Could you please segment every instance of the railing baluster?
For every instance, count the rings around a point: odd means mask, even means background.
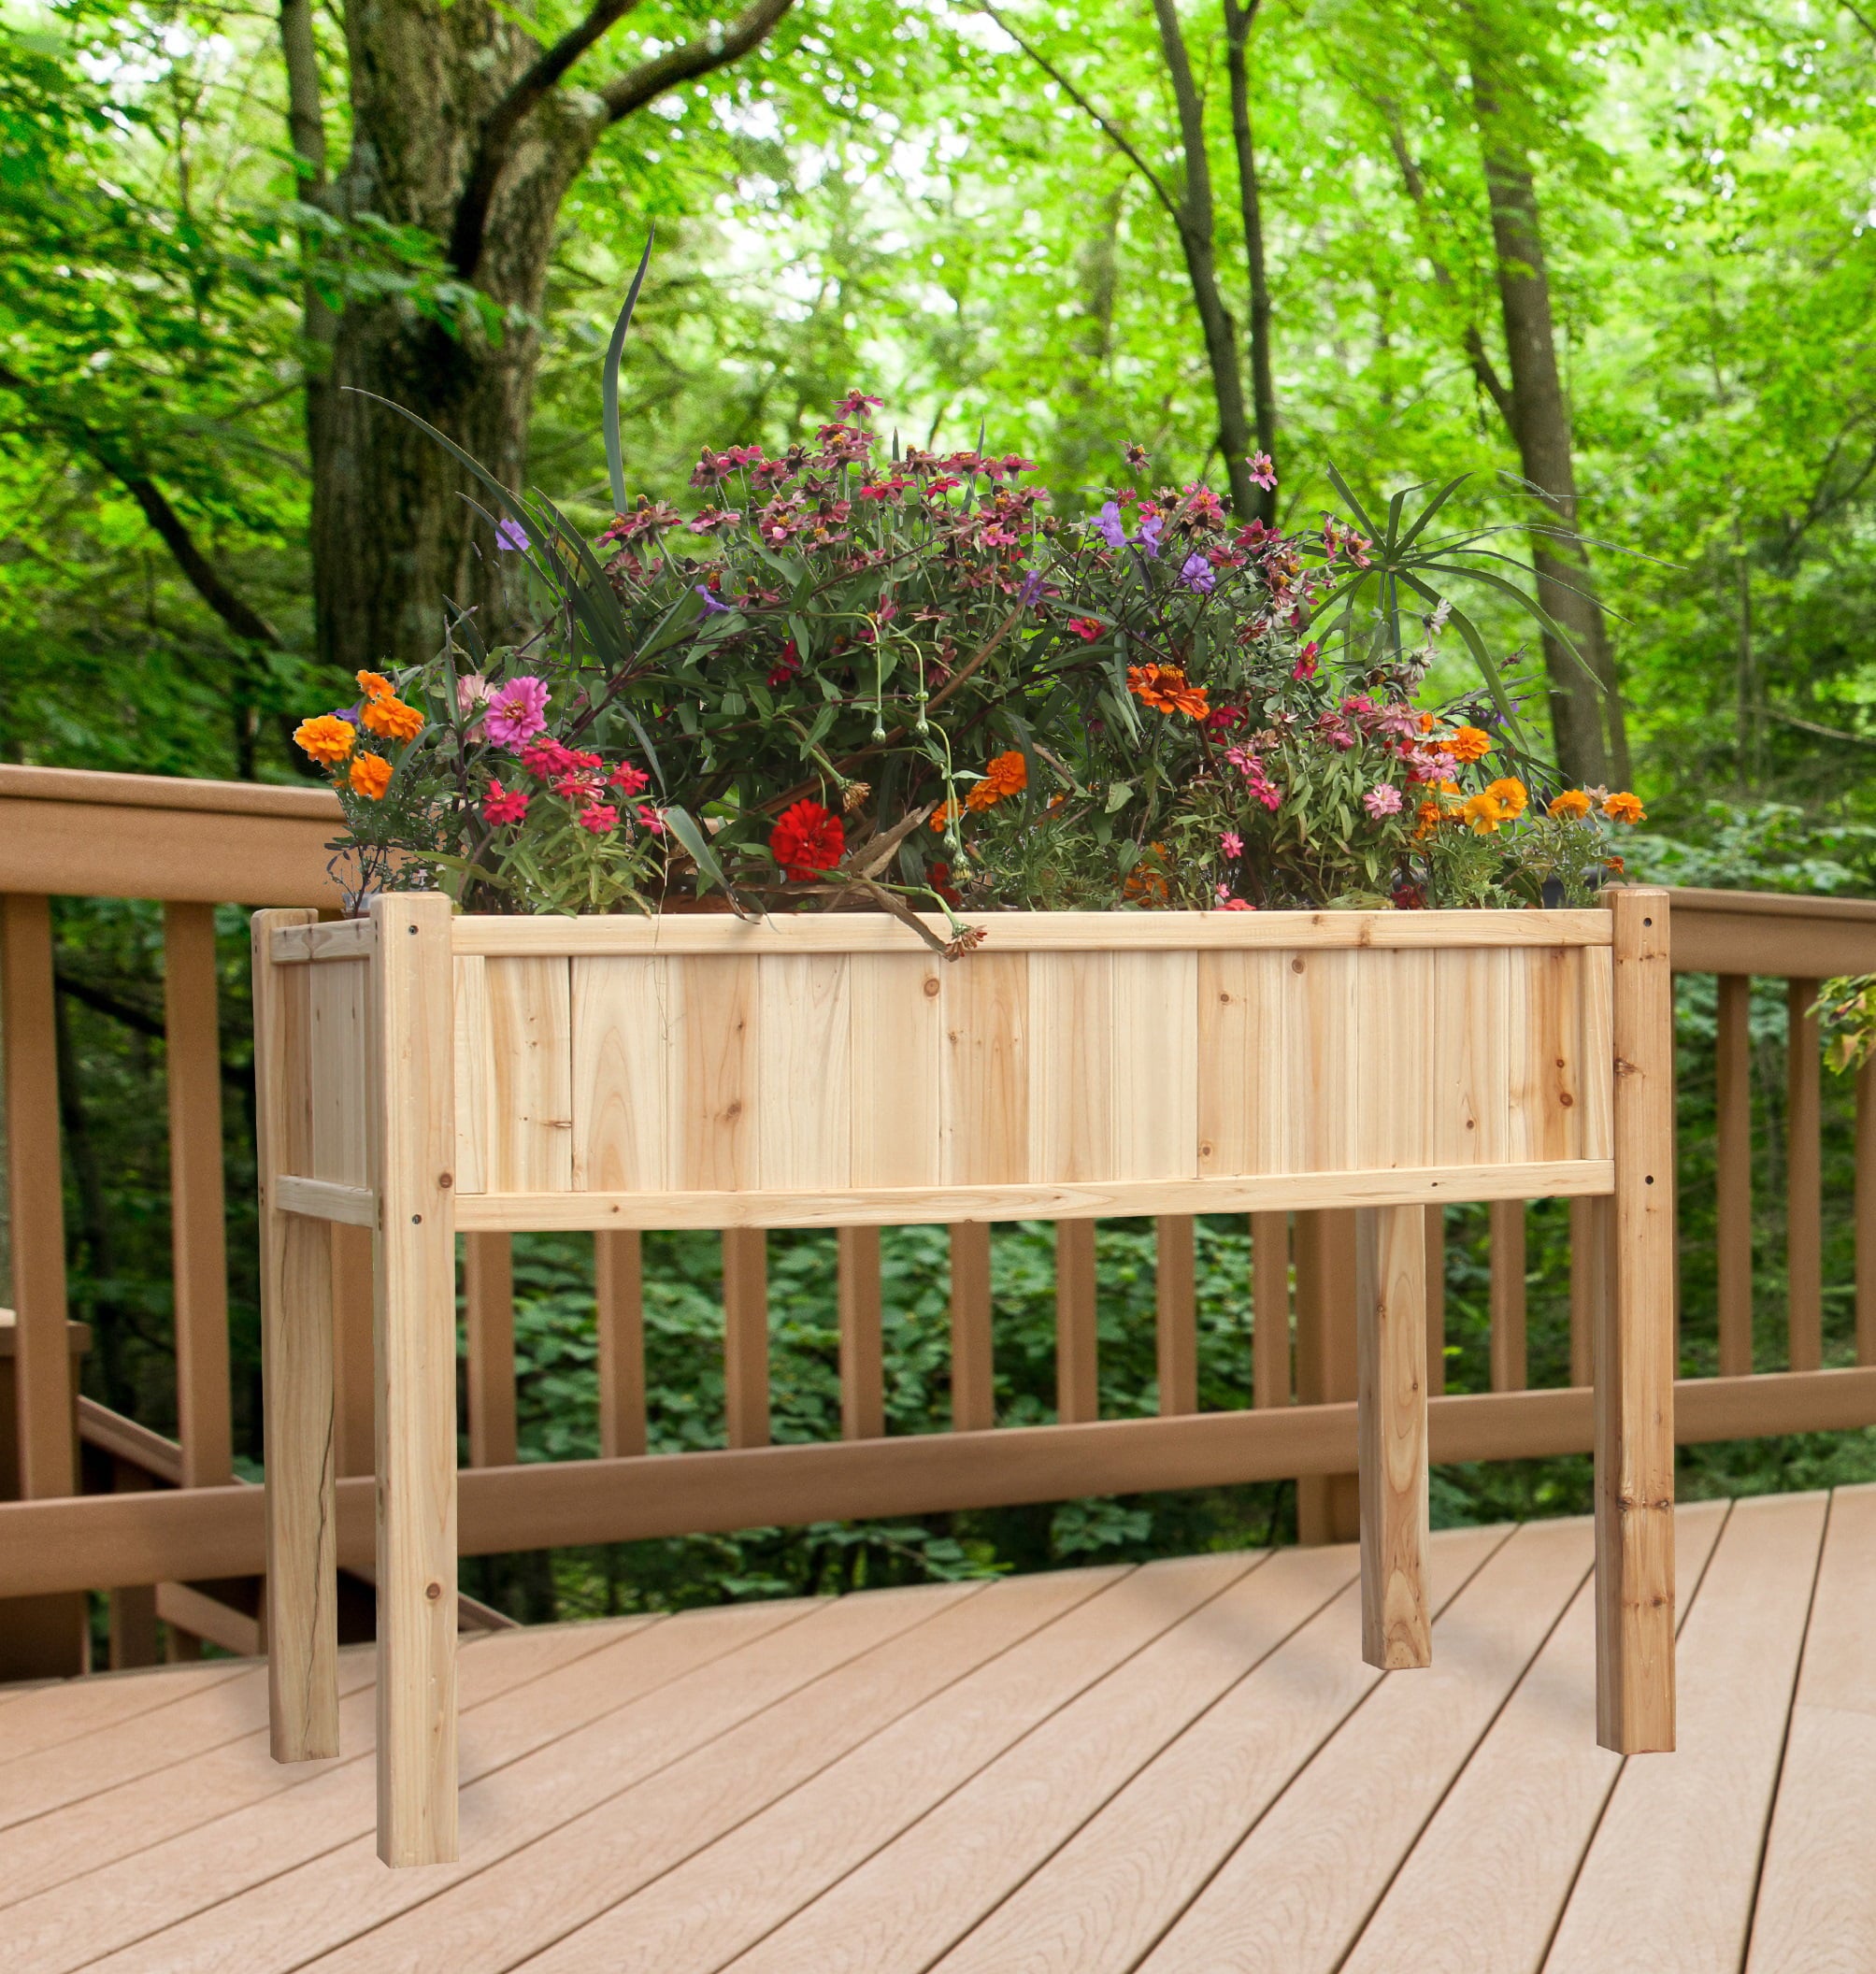
[[[766,1232],[760,1228],[732,1228],[722,1235],[725,1323],[725,1404],[727,1444],[733,1448],[759,1447],[770,1444]]]
[[[1445,1394],[1445,1209],[1443,1204],[1430,1204],[1425,1208],[1425,1239],[1426,1347],[1425,1373],[1428,1396]]]
[[[595,1318],[598,1359],[600,1449],[604,1458],[643,1455],[648,1450],[642,1289],[642,1237],[637,1229],[602,1230],[594,1235],[595,1281]]]
[[[884,1436],[881,1236],[878,1226],[839,1228],[838,1236],[838,1315],[843,1438],[872,1438]]]
[[[1096,1224],[1095,1221],[1064,1221],[1056,1224],[1056,1266],[1057,1415],[1061,1423],[1083,1423],[1098,1419],[1098,1347],[1096,1324]]]
[[[1876,1062],[1869,1062],[1859,1070],[1856,1082],[1855,1199],[1856,1348],[1859,1366],[1876,1364]]]
[[[1716,1253],[1719,1372],[1724,1376],[1749,1375],[1753,1366],[1753,1266],[1750,1013],[1751,979],[1742,975],[1722,975],[1718,980],[1716,1087]]]
[[[228,1483],[233,1475],[216,951],[213,907],[171,902],[165,907],[165,1014],[170,1150],[175,1341],[179,1430],[184,1486],[206,1486]]]
[[[73,1400],[68,1337],[51,933],[49,900],[43,896],[7,894],[0,899],[0,1019],[4,1019],[6,1110],[10,1158],[8,1186],[14,1302],[20,1490],[22,1498],[71,1495],[77,1486],[71,1424]]]
[[[1797,1371],[1820,1368],[1822,1362],[1821,1171],[1820,1116],[1820,1040],[1817,1020],[1808,1012],[1817,998],[1818,981],[1796,978],[1788,983],[1788,1043],[1787,1253],[1789,1368]]]
[[[1196,1359],[1196,1223],[1192,1215],[1162,1216],[1156,1221],[1156,1337],[1160,1413],[1167,1416],[1189,1414],[1198,1410]]]
[[[334,1223],[330,1228],[335,1372],[335,1438],[337,1473],[341,1476],[371,1475],[375,1463],[375,1418],[373,1235],[371,1228]]]
[[[1490,1240],[1490,1388],[1502,1392],[1524,1390],[1527,1384],[1526,1305],[1526,1221],[1525,1201],[1491,1201],[1488,1210]]]
[[[1296,1223],[1296,1384],[1299,1402],[1308,1405],[1357,1398],[1355,1239],[1355,1210],[1341,1209],[1298,1213]],[[1360,1530],[1356,1475],[1301,1476],[1297,1487],[1298,1541],[1310,1545],[1355,1539]]]
[[[511,1236],[506,1233],[470,1232],[465,1237],[465,1278],[467,1422],[470,1466],[513,1466],[517,1457],[517,1426]]]
[[[1597,1326],[1601,1303],[1608,1292],[1608,1220],[1595,1197],[1578,1196],[1569,1202],[1570,1282],[1569,1329],[1570,1380],[1572,1387],[1584,1388],[1594,1386]]]
[[[1285,1212],[1266,1212],[1250,1215],[1253,1247],[1253,1395],[1254,1408],[1287,1406],[1292,1398],[1289,1223]]]
[[[989,1225],[984,1223],[962,1223],[951,1227],[952,1423],[955,1431],[987,1430],[995,1424]]]

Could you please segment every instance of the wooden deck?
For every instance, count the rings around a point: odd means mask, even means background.
[[[372,1653],[342,1655],[344,1759],[289,1770],[267,1759],[265,1671],[236,1660],[0,1694],[0,1964],[11,1974],[415,1970],[783,1974],[1220,1974],[1228,1970],[1602,1974],[1876,1969],[1876,1488],[1682,1509],[1681,1753],[1620,1760],[1594,1745],[1590,1526],[1575,1520],[1435,1536],[1435,1667],[1380,1676],[1362,1665],[1352,1549],[1241,1554],[498,1635],[463,1650],[463,1865],[393,1873],[373,1856]]]

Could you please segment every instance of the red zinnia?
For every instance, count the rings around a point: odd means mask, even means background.
[[[819,803],[804,799],[784,811],[778,820],[769,840],[770,851],[787,878],[808,881],[838,864],[845,851],[844,828],[840,821]]]
[[[1076,636],[1085,641],[1093,642],[1104,635],[1106,627],[1096,621],[1084,618],[1070,619],[1067,628]]]

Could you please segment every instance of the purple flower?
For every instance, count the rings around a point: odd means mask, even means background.
[[[1370,819],[1378,821],[1384,817],[1398,814],[1403,807],[1402,794],[1393,784],[1382,782],[1372,787],[1363,797],[1363,806]]]
[[[1041,597],[1043,587],[1043,577],[1040,571],[1033,571],[1025,577],[1019,592],[1019,605],[1024,608],[1033,608]]]
[[[1187,557],[1180,571],[1181,580],[1192,590],[1201,594],[1210,594],[1216,585],[1216,572],[1204,554],[1195,551]]]
[[[1124,545],[1126,536],[1118,504],[1112,499],[1103,505],[1095,522],[1095,526],[1110,549],[1118,550]]]
[[[544,729],[549,689],[545,680],[537,677],[525,676],[508,680],[489,696],[483,728],[490,742],[515,751]]]
[[[1158,556],[1164,523],[1158,514],[1151,514],[1143,520],[1135,540],[1137,545],[1144,549],[1150,556]]]
[[[718,599],[707,584],[695,585],[695,592],[701,599],[703,616],[726,613],[730,608]]]
[[[496,525],[496,539],[498,550],[508,552],[526,552],[531,545],[528,536],[520,523],[511,519],[502,519]]]

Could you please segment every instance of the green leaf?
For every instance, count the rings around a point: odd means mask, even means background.
[[[602,372],[602,409],[609,478],[615,513],[623,513],[626,504],[620,424],[619,377],[624,341],[648,267],[656,230],[650,226],[639,264],[609,340]]]

